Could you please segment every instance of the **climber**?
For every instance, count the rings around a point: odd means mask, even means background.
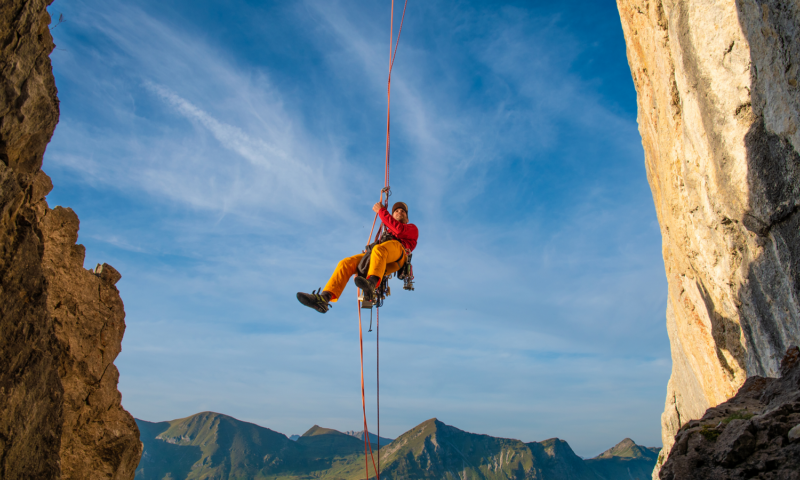
[[[391,215],[382,203],[378,202],[373,207],[373,211],[377,212],[387,231],[373,247],[370,254],[368,271],[365,277],[357,275],[354,281],[357,287],[363,290],[366,297],[370,299],[383,278],[399,270],[405,263],[411,251],[415,249],[418,237],[418,230],[415,225],[408,223],[408,207],[404,202],[398,202],[393,205]],[[297,298],[302,304],[323,313],[327,312],[331,307],[330,302],[336,302],[352,276],[357,274],[358,267],[365,253],[360,253],[340,261],[323,290],[309,293],[297,292]]]

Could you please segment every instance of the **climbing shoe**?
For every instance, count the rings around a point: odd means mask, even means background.
[[[316,310],[321,313],[326,313],[333,306],[329,302],[330,300],[329,295],[320,289],[314,291],[310,294],[301,292],[297,292],[297,298],[300,303],[306,306]]]
[[[355,285],[363,291],[364,298],[369,300],[373,298],[375,289],[377,282],[370,279],[359,276],[357,276],[354,280]]]

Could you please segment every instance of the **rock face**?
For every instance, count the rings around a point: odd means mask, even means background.
[[[780,379],[751,376],[731,400],[707,411],[701,419],[688,422],[677,434],[675,445],[660,473],[662,480],[669,480],[687,478],[732,479],[770,478],[781,479],[800,479],[800,439],[790,433],[800,425],[800,349],[793,347],[782,362]]]
[[[49,56],[54,47],[48,26],[50,22],[45,0],[4,0],[0,6],[0,477],[6,480],[28,478],[132,479],[141,451],[135,420],[120,406],[121,396],[117,389],[118,372],[113,362],[119,352],[125,327],[123,306],[115,285],[120,275],[106,264],[96,273],[83,268],[84,247],[77,244],[78,218],[72,210],[59,207],[51,210],[44,199],[53,186],[48,176],[41,170],[43,155],[58,120],[58,101]]]
[[[749,376],[776,377],[781,357],[789,346],[800,343],[800,213],[800,94],[797,77],[800,66],[800,2],[784,0],[617,0],[627,45],[627,54],[638,96],[638,121],[645,153],[646,168],[662,233],[664,258],[669,287],[667,317],[673,365],[662,422],[663,452],[669,451],[678,428],[734,395]]]

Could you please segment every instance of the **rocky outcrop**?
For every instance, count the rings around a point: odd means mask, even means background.
[[[638,120],[644,148],[646,168],[663,237],[663,254],[669,287],[667,317],[673,365],[662,422],[663,452],[669,451],[678,428],[734,395],[749,376],[776,377],[782,355],[790,345],[800,343],[800,130],[800,94],[797,77],[800,60],[800,4],[795,1],[763,0],[618,0],[630,67],[638,96]]]
[[[50,20],[44,0],[4,0],[0,6],[0,477],[6,480],[28,478],[132,479],[141,451],[137,428],[132,417],[120,405],[121,396],[117,389],[118,372],[113,362],[119,352],[125,327],[123,306],[115,285],[120,275],[107,264],[94,272],[83,268],[84,246],[77,245],[78,219],[71,209],[50,209],[44,199],[53,184],[41,168],[44,152],[58,120],[58,101],[49,56],[54,46],[48,27]]]
[[[668,480],[688,478],[735,479],[771,478],[778,479],[800,479],[800,436],[791,433],[800,429],[800,350],[795,346],[787,354],[782,363],[780,379],[753,376],[748,378],[735,397],[728,401],[708,410],[700,420],[692,420],[682,427],[677,435],[675,445],[660,473],[661,479]]]

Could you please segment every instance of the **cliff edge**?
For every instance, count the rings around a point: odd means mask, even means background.
[[[0,6],[0,477],[7,480],[29,478],[132,479],[141,454],[138,430],[132,416],[122,408],[117,384],[119,374],[113,362],[120,351],[125,326],[123,305],[115,285],[121,276],[107,264],[93,271],[83,269],[85,247],[76,244],[79,221],[72,209],[49,208],[44,198],[53,187],[49,178],[41,169],[44,152],[59,119],[58,99],[49,56],[54,47],[49,28],[50,18],[46,8],[50,2],[39,0],[4,0]]]
[[[776,0],[617,0],[627,47],[628,58],[638,98],[638,121],[644,147],[646,168],[661,229],[668,287],[667,328],[670,339],[673,365],[662,422],[663,455],[671,449],[677,429],[733,396],[750,376],[776,377],[786,348],[800,343],[800,130],[800,94],[797,77],[800,66],[800,3]]]

